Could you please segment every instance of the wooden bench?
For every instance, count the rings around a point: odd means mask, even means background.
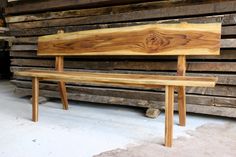
[[[32,77],[32,92],[33,102],[32,106],[33,110],[32,118],[34,122],[38,121],[38,107],[39,85],[39,81],[44,80],[49,80],[58,81],[61,98],[64,109],[68,109],[68,103],[65,82],[72,82],[91,83],[95,85],[100,85],[109,84],[115,86],[120,86],[158,88],[165,87],[165,146],[172,147],[173,125],[174,88],[178,90],[178,100],[179,120],[180,126],[185,126],[186,122],[186,105],[185,86],[208,87],[214,87],[217,81],[216,77],[193,77],[185,76],[186,68],[186,55],[219,55],[221,30],[221,24],[217,23],[207,24],[195,24],[181,23],[179,24],[154,24],[116,28],[103,29],[83,31],[71,33],[67,33],[59,32],[58,34],[39,37],[38,44],[38,56],[55,56],[55,71],[37,70],[33,70],[16,72],[15,75]],[[131,74],[109,73],[81,72],[74,72],[64,71],[64,56],[106,56],[104,55],[113,56],[169,56],[178,56],[177,69],[177,76],[152,75],[144,74]]]

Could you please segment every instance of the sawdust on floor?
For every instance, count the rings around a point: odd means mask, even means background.
[[[96,155],[93,157],[160,157],[171,157],[175,156],[180,157],[220,157],[236,157],[236,123],[229,122],[223,125],[215,124],[209,124],[199,127],[194,131],[188,131],[189,137],[180,137],[175,140],[172,148],[167,148],[160,144],[150,143],[142,144],[137,146],[129,147],[126,149],[119,149],[113,150]]]

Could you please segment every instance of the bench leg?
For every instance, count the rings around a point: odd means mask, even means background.
[[[60,95],[61,97],[61,101],[63,105],[63,109],[68,110],[68,102],[66,89],[65,82],[61,81],[58,83]]]
[[[39,79],[35,77],[35,78],[32,79],[32,120],[35,122],[39,121],[38,120],[38,101],[39,97],[38,99],[39,95]]]
[[[173,119],[174,109],[173,111],[174,103],[174,87],[172,86],[166,86],[165,93],[165,146],[170,147],[172,146],[173,136]]]
[[[185,126],[186,122],[186,100],[185,91],[185,87],[178,87],[178,103],[179,119],[179,125],[181,126]],[[177,74],[179,76],[185,76],[186,70],[186,56],[178,56]]]
[[[178,103],[179,119],[179,125],[181,126],[185,126],[186,124],[186,100],[185,91],[185,87],[178,87]]]

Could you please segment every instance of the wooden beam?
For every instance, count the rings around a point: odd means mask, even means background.
[[[185,92],[186,94],[185,87],[183,86],[181,87],[177,87],[178,91],[178,104],[179,118],[179,122],[180,126],[185,126],[186,124],[186,96]],[[186,56],[178,56],[177,73],[178,76],[185,76],[186,70]]]
[[[163,101],[151,101],[136,99],[132,99],[121,97],[104,96],[98,95],[92,95],[87,93],[75,92],[75,89],[73,92],[69,92],[68,95],[70,100],[74,100],[81,101],[99,103],[107,104],[126,105],[132,106],[149,107],[153,105],[153,107],[156,107],[160,109],[163,109],[164,105]],[[211,106],[207,104],[213,103],[215,99],[220,100],[222,100],[217,103],[217,105],[223,105],[229,103],[232,99],[231,103],[235,106],[236,102],[235,98],[217,97],[210,97],[208,96],[209,100],[208,100],[203,104],[200,105],[193,102],[194,103],[188,103],[188,107],[186,111],[194,113],[199,113],[211,115],[223,116],[228,117],[232,117],[236,118],[236,109],[235,107],[225,106],[227,107],[221,106]],[[54,91],[48,90],[41,90],[40,93],[42,96],[54,98],[59,98],[58,94],[59,93]],[[22,96],[31,95],[31,89],[25,88],[16,88],[15,93],[17,95]],[[203,103],[203,101],[206,96],[202,96],[196,95],[195,98],[198,98],[195,102],[199,102],[200,99]],[[195,97],[189,97],[189,100],[191,100]],[[160,98],[164,98],[164,95],[161,95]],[[177,105],[175,109],[176,111],[177,109]],[[140,94],[137,95],[140,96]]]
[[[170,147],[172,147],[173,139],[173,131],[174,119],[173,121],[174,117],[173,118],[174,114],[174,87],[172,86],[166,86],[165,91],[165,146]]]
[[[213,56],[189,56],[188,59],[190,61],[196,61],[194,60],[203,61],[218,61],[222,60],[227,61],[231,61],[235,59],[236,59],[236,55],[235,54],[236,50],[226,48],[228,49],[221,49],[221,55]],[[99,59],[102,60],[143,60],[145,59],[146,61],[155,60],[159,61],[164,60],[162,61],[166,60],[170,61],[171,60],[176,60],[176,56],[148,56],[144,58],[141,56],[104,56],[100,56]],[[37,56],[37,52],[34,50],[30,51],[23,51],[20,50],[16,51],[10,51],[10,56],[13,58],[37,59],[42,59],[40,58],[49,59],[54,57],[41,57]],[[35,42],[33,40],[32,42],[27,39],[23,39],[25,40],[19,40],[18,44],[20,43],[23,44]],[[90,56],[81,56],[77,59],[89,60],[94,58]]]
[[[232,74],[216,73],[193,73],[189,72],[188,75],[189,76],[200,76],[211,77],[211,76],[219,78],[217,84],[220,85],[221,85],[219,89],[218,86],[215,87],[216,90],[203,89],[199,90],[191,88],[186,91],[188,91],[194,93],[194,91],[198,91],[197,93],[201,94],[202,93],[209,95],[222,95],[222,93],[227,93],[227,95],[232,96],[234,96],[234,91],[233,89],[236,84],[236,75]],[[126,70],[114,70],[104,71],[96,70],[97,72],[101,72],[120,73],[126,73],[133,74],[131,73],[138,74],[144,74],[163,75],[176,75],[176,72],[169,72],[151,71],[142,71],[134,70],[136,71]],[[36,70],[52,70],[55,68],[36,67],[27,67],[15,66],[11,66],[11,72],[13,73],[19,71],[27,70],[31,70],[33,68]],[[67,67],[66,71],[81,71],[85,70],[86,71],[85,69],[72,69],[74,68],[68,69]],[[16,78],[22,80],[23,78],[19,77]],[[220,90],[220,89],[225,89],[221,91]],[[24,78],[25,81],[27,78]],[[220,91],[219,93],[216,91]],[[223,85],[228,85],[226,86]]]
[[[118,6],[113,6],[97,8],[81,9],[74,10],[70,10],[51,12],[47,12],[32,14],[22,15],[10,16],[6,17],[6,22],[9,23],[25,22],[30,21],[38,21],[43,20],[58,19],[74,17],[81,17],[92,16],[105,15],[110,14],[112,17],[112,14],[122,13],[126,12],[143,10],[158,9],[156,8],[175,6],[180,5],[189,4],[187,1],[187,3],[181,0],[176,0],[178,1],[156,1],[152,2],[146,1],[143,3],[130,4]]]
[[[74,82],[91,83],[95,85],[104,84],[110,84],[116,86],[122,86],[126,85],[131,86],[155,88],[165,85],[170,86],[183,86],[210,87],[214,87],[217,81],[217,78],[213,77],[201,77],[179,76],[175,76],[153,75],[130,74],[107,73],[82,72],[65,72],[34,70],[29,70],[31,71],[26,71],[16,72],[15,75],[21,76],[32,77],[36,77],[40,78],[44,80],[54,80],[59,81]]]
[[[18,43],[18,45],[21,44],[37,44],[38,40],[38,37],[22,37],[20,38],[16,38],[13,40],[11,41],[14,43]],[[17,48],[15,49],[17,50],[21,48],[19,47]],[[36,50],[38,48],[33,48],[33,50]]]
[[[117,28],[121,27],[139,25],[148,24],[159,23],[157,22],[149,21],[147,22],[135,22],[121,23],[103,24],[84,25],[77,26],[73,26],[55,27],[37,28],[32,29],[18,30],[11,30],[10,35],[15,36],[25,37],[26,36],[37,36],[48,35],[57,33],[57,31],[62,29],[63,30],[66,32],[73,32],[87,30],[91,30],[105,28]],[[236,27],[234,26],[225,26],[223,27],[222,28],[222,35],[235,35],[236,33]]]
[[[66,86],[64,81],[59,81],[58,83],[58,87],[61,97],[61,101],[63,105],[63,109],[68,110],[68,100],[67,95]],[[60,56],[58,56],[56,57],[55,66],[55,70],[59,72],[63,72],[64,70],[64,57]]]
[[[137,26],[117,28],[103,29],[60,34],[39,37],[38,42],[38,56],[61,56],[98,55],[144,55],[194,55],[219,55],[220,42],[221,24],[217,23],[207,24],[195,24],[182,23],[178,24],[153,24]],[[96,34],[96,38],[94,38],[94,34]],[[69,45],[71,46],[64,46]]]
[[[48,19],[37,21],[39,20],[29,22],[11,23],[9,23],[9,28],[12,30],[30,29],[35,28],[55,27],[70,26],[75,26],[97,24],[104,24],[118,22],[128,22],[134,20],[145,20],[143,19],[132,19],[132,16],[130,19],[124,19],[124,17],[123,16],[115,18],[116,14],[111,14],[113,15],[99,15],[95,16],[79,17],[64,18],[56,19]],[[177,23],[181,22],[198,23],[214,23],[219,22],[223,24],[221,25],[232,25],[236,24],[235,20],[234,19],[236,18],[236,14],[228,14],[224,15],[218,15],[198,17],[186,18],[174,18],[162,20],[155,18],[151,19],[147,18],[150,22],[149,23]],[[140,22],[140,24],[142,23],[146,23],[148,22]]]
[[[33,77],[35,78],[32,78],[32,120],[35,122],[39,121],[38,120],[38,107],[39,99],[38,101],[39,97],[39,79],[37,77]]]
[[[156,107],[162,108],[163,103],[165,99],[163,91],[152,91],[137,89],[125,89],[110,87],[96,87],[89,85],[68,83],[68,95],[70,99],[74,100],[94,102],[98,101],[98,103],[105,103],[126,105],[144,107],[150,108],[148,107],[158,108]],[[209,94],[205,95],[200,94],[191,92],[186,95],[188,104],[193,104],[198,105],[200,109],[202,105],[203,106],[216,106],[221,107],[236,108],[236,97],[230,97],[218,94],[214,96]],[[58,96],[57,89],[58,89],[56,83],[48,83],[42,82],[40,84],[40,88],[46,90],[51,91],[53,95],[48,95],[48,97],[52,97],[61,98]],[[29,81],[17,80],[10,81],[19,88],[31,89],[32,88],[30,80]],[[99,96],[106,96],[112,99],[107,99],[103,101],[96,98],[99,92]],[[139,100],[140,103],[136,103],[132,104],[135,100]],[[177,95],[175,95],[175,101],[177,104]],[[90,97],[91,98],[96,97],[93,99],[85,99]],[[115,97],[120,99],[114,100]],[[126,99],[133,100],[131,101],[126,100]],[[31,92],[27,93],[31,95]],[[73,95],[73,97],[70,96]]]
[[[217,85],[217,86],[213,88],[209,88],[199,87],[198,88],[194,87],[187,87],[186,89],[186,93],[189,94],[207,95],[210,96],[219,96],[219,95],[227,97],[235,97],[236,88],[234,86],[230,85]],[[146,87],[140,87],[128,85],[123,85],[119,86],[120,89],[128,89],[144,91],[148,91],[163,92],[163,88],[153,89]],[[92,83],[86,83],[82,82],[78,83],[74,82],[71,82],[67,84],[69,85],[73,85],[78,86],[76,85],[87,86],[94,86],[96,85]],[[107,84],[100,84],[95,86],[99,87],[112,88],[116,88],[118,87],[117,85]],[[25,77],[16,76],[12,77],[15,79],[24,80],[28,80],[30,79],[25,79]],[[194,102],[198,104],[198,103],[202,104],[201,103],[200,99],[199,102]]]
[[[17,50],[24,51],[30,51],[35,50],[36,52],[37,48],[38,50],[37,45],[13,45],[11,48],[12,51],[19,51]]]
[[[33,45],[33,44],[37,44],[38,40],[38,37],[20,37],[16,38],[7,36],[6,38],[10,38],[15,39],[11,41],[14,43],[17,43],[17,45],[13,45],[12,50],[15,51],[22,51],[22,46],[20,46],[18,45],[23,45],[24,48],[25,47],[30,47],[32,48],[31,50],[33,51],[38,49],[37,45]],[[221,39],[221,48],[236,48],[236,39],[232,38],[227,38],[229,39]],[[209,60],[211,58],[222,57],[224,50],[221,50],[221,55],[219,56],[200,56],[202,57],[196,56],[192,56],[189,58],[200,58],[205,59],[205,57],[208,57]],[[233,52],[232,50],[230,51],[226,51],[229,52]],[[134,58],[138,56],[136,56],[131,57]],[[233,59],[232,57],[234,56],[231,56],[231,59]],[[23,44],[27,44],[28,45],[25,45]],[[29,44],[32,44],[32,46],[30,45]],[[29,48],[27,49],[30,50]],[[168,57],[169,59],[169,56]]]
[[[222,39],[221,42],[221,48],[236,48],[236,39]]]
[[[59,91],[61,96],[61,101],[63,105],[63,109],[68,110],[68,100],[67,95],[66,86],[64,81],[59,81],[58,84]],[[64,57],[60,56],[56,56],[55,61],[55,70],[59,72],[63,72],[64,70]],[[58,33],[59,34],[63,34],[64,32],[63,30],[59,30]]]
[[[177,70],[175,61],[170,61],[166,62],[160,61],[148,61],[138,60],[140,61],[131,60],[128,62],[123,60],[119,61],[119,60],[110,61],[106,60],[106,62],[102,61],[94,61],[90,60],[84,61],[76,61],[66,60],[65,63],[65,67],[73,69],[74,68],[78,69],[97,70],[127,70],[127,69],[131,70],[135,70],[154,71],[152,70],[161,71],[175,71]],[[236,63],[234,61],[226,62],[208,62],[206,61],[200,62],[188,61],[186,67],[187,65],[187,71],[190,72],[202,71],[209,72],[235,72],[236,67]],[[46,68],[54,67],[54,62],[51,60],[43,59],[45,60],[39,59],[19,59],[13,58],[15,59],[11,59],[11,64],[14,65],[21,66],[42,67],[48,67]]]
[[[109,22],[113,22],[113,14],[114,14],[119,11],[117,10],[112,7],[107,7],[104,12],[99,10],[102,8],[96,9],[74,10],[55,12],[44,13],[38,14],[25,15],[17,16],[7,16],[6,18],[6,22],[10,24],[12,23],[25,22],[34,22],[32,23],[21,23],[21,28],[24,28],[25,24],[29,27],[34,28],[40,26],[42,26],[41,27],[50,25],[51,26],[57,26],[78,25],[92,24],[99,23],[104,23],[103,18],[98,15],[109,14],[110,14],[110,18]],[[154,20],[153,23],[157,22],[158,23],[175,23],[179,22],[200,23],[212,23],[221,22],[223,26],[224,25],[231,25],[236,24],[235,18],[236,16],[235,12],[230,14],[215,15],[203,16],[186,18],[186,17],[166,19],[164,20]],[[95,16],[98,18],[89,20],[92,17],[85,17],[87,16]],[[133,4],[138,6],[137,10],[138,9],[140,9],[140,4]],[[124,6],[120,6],[121,10],[125,12],[123,9]],[[152,5],[157,2],[151,2]],[[80,17],[84,17],[80,19],[77,18]],[[147,19],[151,22],[153,20]],[[134,10],[132,5],[132,11]],[[54,21],[53,19],[59,19]],[[132,20],[131,18],[127,21]],[[107,9],[107,13],[105,12]],[[127,10],[127,12],[129,11],[131,10]],[[143,3],[146,4],[148,3]],[[146,10],[146,5],[145,8]],[[71,22],[73,23],[68,23]]]
[[[58,9],[56,10],[67,9],[81,8],[96,7],[94,6],[99,7],[113,5],[117,5],[133,3],[144,2],[147,0],[124,0],[120,1],[106,0],[92,0],[94,1],[88,0],[84,0],[80,1],[76,0],[59,0],[55,1],[53,0],[49,0],[47,1],[43,1],[35,3],[28,3],[20,5],[19,4],[11,7],[6,8],[5,12],[7,13],[5,14],[11,14],[32,12],[36,12],[52,10]]]
[[[225,26],[227,27],[223,27],[222,30],[222,35],[229,36],[231,36],[236,35],[236,26]]]
[[[137,11],[126,14],[126,16],[122,14],[116,15],[117,16],[112,18],[116,19],[118,16],[122,16],[126,19],[132,17],[138,19],[142,18],[143,19],[147,19],[161,17],[174,17],[179,16],[200,15],[216,13],[220,13],[231,12],[235,11],[236,2],[234,1],[216,1],[218,2],[207,4],[203,4],[183,6],[171,7],[167,8],[155,9],[144,11]],[[56,8],[60,8],[67,9],[72,7],[73,8],[78,8],[79,6],[83,7],[96,5],[96,7],[106,4],[106,5],[113,4],[127,4],[131,2],[131,1],[136,3],[139,2],[147,2],[144,0],[129,0],[123,1],[101,0],[95,0],[92,2],[88,0],[79,1],[75,0],[62,0],[54,1],[51,0],[43,2],[26,4],[22,5],[18,5],[11,7],[6,8],[6,14],[22,13],[39,11],[52,10]],[[106,20],[105,16],[103,19]]]
[[[188,60],[192,62],[197,60],[200,61],[217,61],[223,60],[232,62],[231,61],[236,59],[236,55],[235,54],[236,50],[232,49],[223,49],[225,50],[221,50],[221,55],[215,56],[194,56],[188,57]],[[10,51],[10,55],[12,58],[16,58],[35,59],[40,59],[44,58],[45,59],[50,59],[54,57],[38,57],[36,51]],[[98,59],[103,60],[133,60],[140,61],[144,59],[144,58],[140,58],[140,56],[121,56],[113,57],[110,56],[106,57],[101,57]],[[160,56],[156,57],[150,56],[149,57],[145,57],[146,62],[147,61],[155,60],[159,62],[160,61],[167,61],[176,60],[176,56],[171,57],[165,56]],[[90,60],[94,57],[85,56],[78,57],[78,61],[80,59],[86,60]],[[65,59],[68,60],[70,59]]]

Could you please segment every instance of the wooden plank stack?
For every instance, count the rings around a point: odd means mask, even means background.
[[[8,7],[5,9],[6,21],[10,30],[10,34],[16,37],[10,51],[11,58],[11,71],[13,72],[28,69],[47,69],[54,68],[54,62],[52,58],[48,57],[40,57],[36,56],[37,46],[37,38],[43,35],[54,34],[61,29],[66,32],[70,32],[103,28],[118,27],[151,23],[175,23],[182,22],[203,23],[222,22],[222,29],[221,52],[220,56],[198,56],[188,57],[187,74],[194,76],[217,76],[219,79],[215,88],[197,88],[195,87],[187,88],[187,111],[191,112],[223,116],[232,117],[236,117],[236,19],[236,0],[214,0],[201,1],[183,0],[172,1],[136,0],[117,1],[107,0],[82,1],[72,0],[53,0],[45,1],[41,0],[36,2],[21,0],[8,2]],[[65,64],[66,70],[73,71],[90,71],[109,72],[161,74],[171,74],[176,75],[176,57],[155,57],[151,56],[145,57],[128,57],[111,56],[103,57],[96,57],[82,56],[75,58],[66,58]],[[135,106],[149,108],[163,108],[163,104],[164,98],[163,89],[131,88],[124,86],[118,88],[109,86],[96,86],[89,84],[80,84],[72,83],[68,85],[68,99],[101,103],[112,104]],[[31,95],[31,82],[26,78],[14,76],[12,81],[16,86],[16,93],[22,96]],[[47,97],[58,98],[57,86],[53,83],[45,82],[39,87],[42,89],[40,94]]]

